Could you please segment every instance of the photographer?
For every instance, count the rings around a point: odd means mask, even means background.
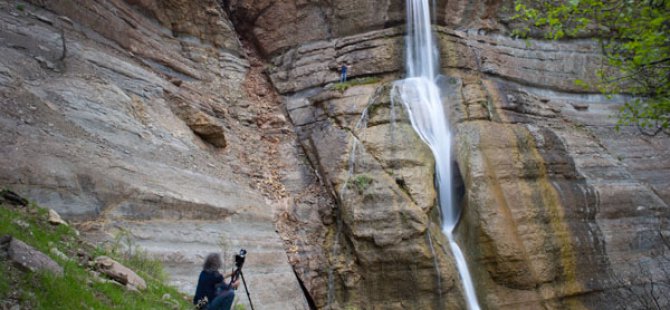
[[[234,291],[239,285],[239,278],[227,285],[223,279],[233,276],[233,272],[227,274],[224,276],[218,271],[222,266],[222,261],[220,255],[216,253],[212,253],[207,256],[203,265],[203,269],[200,274],[193,302],[198,309],[219,310],[229,310],[232,305],[234,297]]]

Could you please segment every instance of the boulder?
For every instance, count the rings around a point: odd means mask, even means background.
[[[223,127],[216,119],[200,111],[196,111],[191,115],[187,116],[185,120],[187,124],[195,134],[207,142],[217,147],[222,148],[226,147],[227,143],[225,137]]]
[[[48,256],[23,242],[11,236],[4,236],[0,241],[0,256],[5,257],[22,269],[32,271],[46,271],[58,276],[62,276],[64,272],[62,267]]]
[[[49,213],[48,221],[50,224],[55,225],[63,225],[68,226],[67,222],[64,221],[57,212],[52,209],[49,209],[48,215]]]
[[[105,256],[100,256],[95,259],[95,268],[100,272],[112,279],[130,288],[130,289],[135,288],[142,290],[146,289],[146,283],[144,279],[139,276],[133,271],[114,260]]]

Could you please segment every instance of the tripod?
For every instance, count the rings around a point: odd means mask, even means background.
[[[254,308],[251,300],[249,291],[243,274],[241,268],[237,268],[233,273],[232,277],[231,275],[231,280],[230,285],[235,282],[238,278],[241,278],[245,289],[246,294],[248,298],[251,309],[252,310],[254,310]]]

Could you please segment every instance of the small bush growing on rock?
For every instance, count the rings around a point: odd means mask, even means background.
[[[354,178],[353,183],[353,184],[359,193],[360,194],[362,193],[372,184],[373,180],[372,178],[366,175],[359,175]]]
[[[24,11],[25,9],[25,5],[23,4],[17,4],[16,7],[17,10],[20,11]]]

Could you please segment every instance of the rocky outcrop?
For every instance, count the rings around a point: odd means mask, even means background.
[[[436,193],[433,187],[434,162],[430,151],[413,131],[400,107],[393,108],[398,114],[396,120],[391,119],[389,83],[377,83],[369,85],[356,86],[343,91],[306,92],[286,98],[290,118],[298,127],[299,139],[310,162],[317,167],[319,175],[338,202],[337,209],[333,211],[334,222],[326,235],[323,247],[331,269],[321,271],[328,276],[328,287],[308,286],[318,307],[362,307],[371,302],[379,307],[398,308],[411,304],[421,308],[463,308],[462,293],[456,284],[458,276],[450,252],[445,253],[448,244],[434,220]],[[295,260],[299,267],[307,262]],[[299,221],[302,214],[295,214]]]
[[[229,8],[234,21],[241,34],[254,41],[265,57],[279,54],[290,48],[302,45],[307,42],[339,38],[386,28],[392,25],[396,25],[405,23],[404,1],[400,0],[367,1],[363,2],[350,0],[338,1],[333,2],[320,0],[307,2],[291,0],[287,1],[256,1],[234,0],[229,2]]]
[[[623,102],[623,98],[607,99],[600,95],[572,94],[546,89],[562,87],[548,82],[543,88],[531,87],[489,76],[473,76],[465,74],[463,105],[467,107],[484,104],[488,113],[471,115],[459,113],[458,136],[459,160],[467,188],[465,212],[461,227],[461,239],[467,246],[470,258],[485,268],[479,269],[476,277],[487,304],[502,308],[577,307],[599,308],[606,304],[616,304],[626,299],[618,289],[622,282],[634,286],[660,280],[640,275],[638,261],[649,261],[649,273],[668,268],[662,254],[647,247],[639,247],[639,242],[658,249],[666,246],[657,236],[667,233],[668,203],[663,189],[666,182],[653,177],[655,173],[629,167],[625,162],[622,149],[606,142],[626,140],[627,145],[639,145],[648,139],[633,128],[624,128],[620,133],[614,130],[613,110]],[[638,150],[651,158],[667,152],[670,146],[668,137],[656,137]],[[667,162],[653,160],[657,170],[668,171]],[[635,165],[650,165],[647,159],[635,159]],[[471,83],[478,84],[473,91],[465,91]]]
[[[33,272],[40,271],[50,273],[57,276],[63,276],[64,272],[63,267],[62,267],[48,256],[28,245],[22,241],[7,235],[0,238],[0,258],[7,260],[22,269]]]
[[[110,278],[132,289],[136,289],[143,290],[147,288],[145,280],[139,276],[133,271],[114,260],[105,256],[101,256],[94,259],[95,269]]]
[[[272,152],[284,152],[287,158],[295,158],[290,132],[279,121],[267,122],[274,115],[283,116],[276,103],[270,104],[247,91],[255,69],[217,1],[83,1],[33,1],[19,10],[13,2],[1,1],[0,49],[3,55],[0,69],[0,183],[58,212],[88,238],[97,241],[111,240],[121,229],[150,254],[163,260],[174,283],[185,292],[193,292],[206,253],[220,251],[225,240],[227,268],[231,266],[232,251],[242,246],[250,251],[244,272],[255,303],[268,309],[307,308],[306,301],[273,223],[275,202],[269,198],[279,174],[271,159],[279,157]]]
[[[391,28],[334,39],[317,41],[295,47],[280,55],[272,58],[268,73],[275,87],[282,93],[291,93],[317,86],[339,81],[340,76],[338,72],[339,64],[349,62],[355,65],[350,69],[349,76],[354,78],[359,76],[384,75],[401,72],[402,66],[402,50],[403,38],[400,28]]]
[[[51,209],[49,209],[48,214],[48,222],[53,225],[61,225],[68,226],[67,222],[64,221],[57,212]]]
[[[651,229],[667,234],[667,177],[669,165],[662,157],[670,148],[667,137],[646,138],[631,128],[615,131],[611,117],[626,98],[606,98],[573,83],[577,79],[593,83],[601,62],[596,43],[587,39],[556,42],[512,40],[505,27],[512,11],[508,1],[437,1],[436,32],[441,52],[445,99],[456,135],[458,160],[465,188],[463,221],[458,230],[459,241],[465,246],[483,306],[494,308],[589,307],[619,302],[617,286],[628,281],[635,262],[650,260],[655,267],[663,261],[651,248],[663,246]],[[395,129],[391,129],[389,102],[384,84],[355,87],[341,93],[330,90],[329,84],[337,81],[337,65],[348,60],[354,64],[349,76],[377,76],[388,81],[400,77],[403,65],[396,57],[402,55],[403,27],[396,10],[403,10],[400,1],[374,3],[385,8],[351,34],[338,21],[338,8],[348,6],[347,1],[302,4],[306,9],[294,14],[301,5],[287,1],[281,5],[242,1],[233,3],[230,8],[238,14],[235,21],[270,59],[268,72],[276,88],[286,95],[286,106],[307,157],[336,201],[335,220],[325,237],[313,240],[335,240],[321,248],[333,266],[329,291],[316,279],[305,284],[318,304],[359,305],[366,297],[344,292],[360,292],[352,278],[379,280],[380,266],[388,267],[388,262],[376,256],[402,244],[400,258],[426,246],[411,236],[430,235],[430,210],[434,209],[430,160],[422,156],[420,141],[399,141],[414,136],[400,115]],[[293,261],[303,279],[315,279],[309,259]],[[284,223],[308,223],[315,213],[291,213]],[[396,223],[393,218],[420,208],[415,221]],[[444,279],[456,277],[449,268],[439,268],[432,272]],[[295,243],[295,251],[318,252],[312,245]],[[398,296],[389,295],[374,302],[391,306]],[[432,294],[460,295],[445,286]],[[423,277],[428,277],[430,256],[424,256]],[[279,34],[293,32],[307,43]],[[297,236],[295,229],[281,227],[286,235]],[[303,27],[317,19],[323,27]],[[447,249],[434,256],[450,259]],[[360,118],[365,106],[370,108],[368,117]],[[345,16],[357,16],[362,12],[350,11]],[[396,271],[382,273],[392,279]],[[392,231],[379,223],[391,223]],[[316,227],[298,231],[319,231]]]

